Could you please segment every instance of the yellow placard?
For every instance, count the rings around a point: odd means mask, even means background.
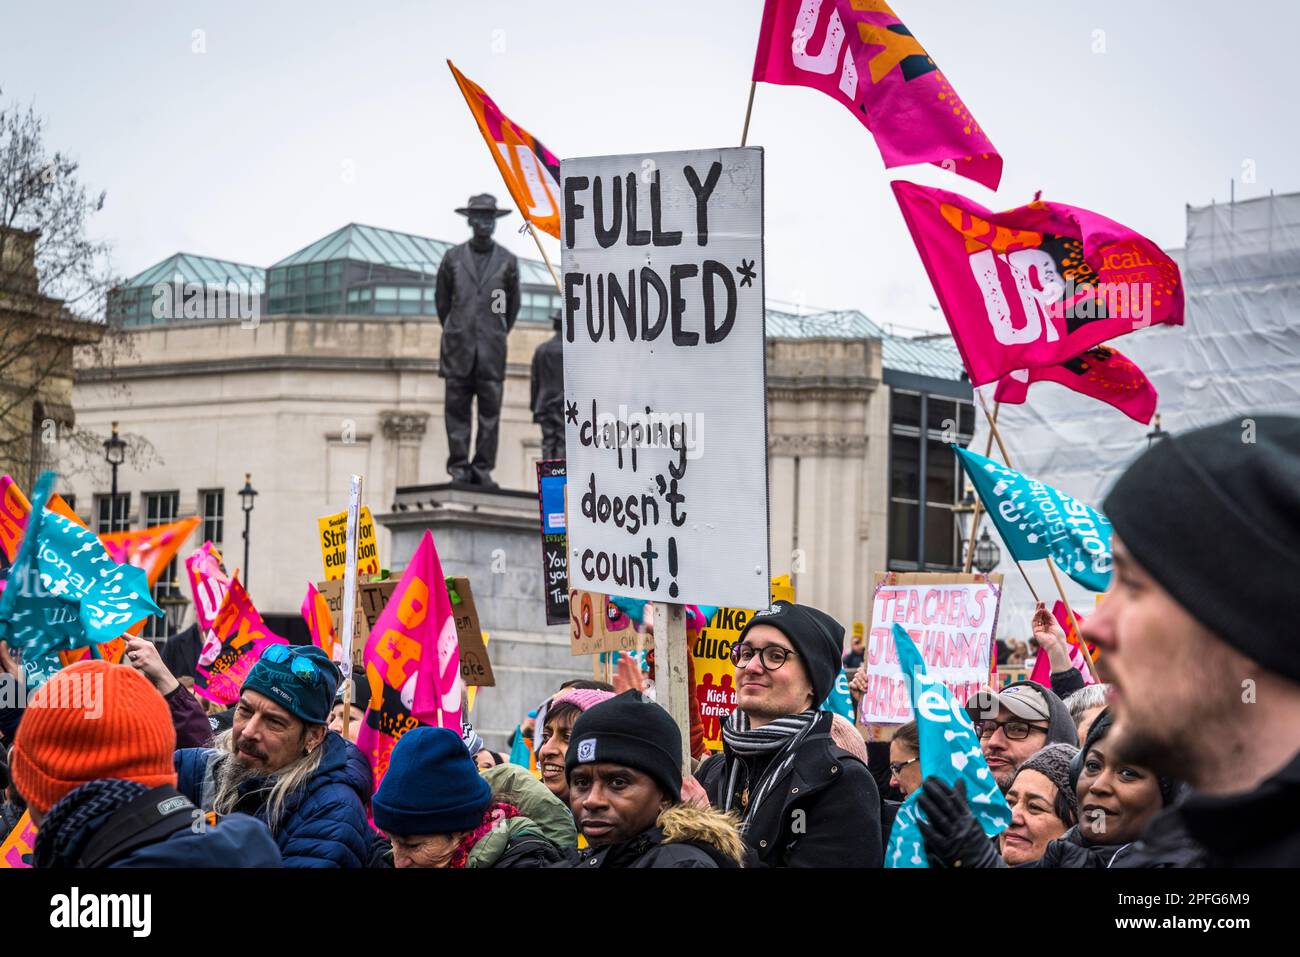
[[[340,580],[344,577],[346,561],[347,510],[318,519],[325,579],[329,581]],[[359,519],[357,552],[358,574],[377,575],[380,570],[374,521],[367,506],[362,506]]]
[[[722,750],[721,727],[736,706],[736,692],[734,686],[734,666],[730,660],[731,647],[753,614],[752,609],[719,608],[698,635],[690,635],[695,681],[694,691],[697,696],[704,725],[705,745],[709,751]],[[795,591],[788,574],[771,579],[771,601],[795,602]]]

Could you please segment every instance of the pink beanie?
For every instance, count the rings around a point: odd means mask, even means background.
[[[584,712],[595,706],[615,696],[614,693],[596,689],[571,688],[557,695],[551,699],[548,710],[562,703],[571,703]]]

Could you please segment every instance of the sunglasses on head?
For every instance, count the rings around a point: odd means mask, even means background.
[[[291,654],[288,646],[282,645],[272,645],[263,652],[262,658],[273,664],[280,664],[292,659],[290,669],[292,674],[303,683],[313,686],[318,686],[322,679],[320,671],[312,660],[304,656]]]

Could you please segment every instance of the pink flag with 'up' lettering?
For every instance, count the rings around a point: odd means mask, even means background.
[[[426,531],[399,583],[369,633],[364,654],[366,680],[370,688],[370,700],[356,742],[371,764],[376,790],[386,772],[393,747],[405,732],[420,725],[440,726],[461,732],[462,685],[457,634],[450,598],[431,533]]]
[[[1156,323],[1183,324],[1184,300],[1179,268],[1155,243],[1119,223],[1079,207],[1039,201],[997,214],[958,194],[896,180],[892,186],[974,387],[983,385],[1015,371],[1063,364],[1099,343]]]
[[[1118,351],[1106,345],[1097,345],[1062,364],[1012,372],[998,381],[994,397],[997,402],[1020,404],[1026,402],[1029,384],[1040,381],[1051,381],[1110,404],[1138,422],[1149,423],[1155,412],[1158,394],[1150,381],[1138,366]]]
[[[766,0],[754,64],[753,80],[785,85],[800,85],[818,89],[840,102],[873,133],[887,168],[923,163],[933,163],[996,190],[1001,178],[1002,158],[931,57],[884,0]]]

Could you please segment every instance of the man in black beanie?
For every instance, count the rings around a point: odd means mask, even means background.
[[[1149,449],[1119,479],[1102,506],[1113,525],[1115,582],[1082,631],[1100,649],[1112,684],[1116,748],[1124,760],[1190,783],[1193,794],[1152,821],[1142,841],[1153,852],[1191,840],[1202,848],[1201,862],[1211,866],[1300,866],[1300,675],[1300,639],[1293,603],[1300,577],[1300,417],[1252,416],[1170,437]]]
[[[733,820],[707,807],[682,802],[682,744],[680,732],[669,713],[633,689],[589,708],[574,721],[565,758],[570,804],[575,823],[590,845],[573,866],[632,868],[711,868],[743,866],[745,845]]]
[[[708,759],[695,775],[716,809],[741,815],[744,839],[764,865],[784,867],[880,867],[883,861],[878,787],[864,763],[831,741],[832,713],[816,710],[829,694],[840,667],[844,628],[830,616],[812,607],[780,601],[771,608],[756,613],[745,626],[732,648],[738,706],[723,726],[723,752]]]

